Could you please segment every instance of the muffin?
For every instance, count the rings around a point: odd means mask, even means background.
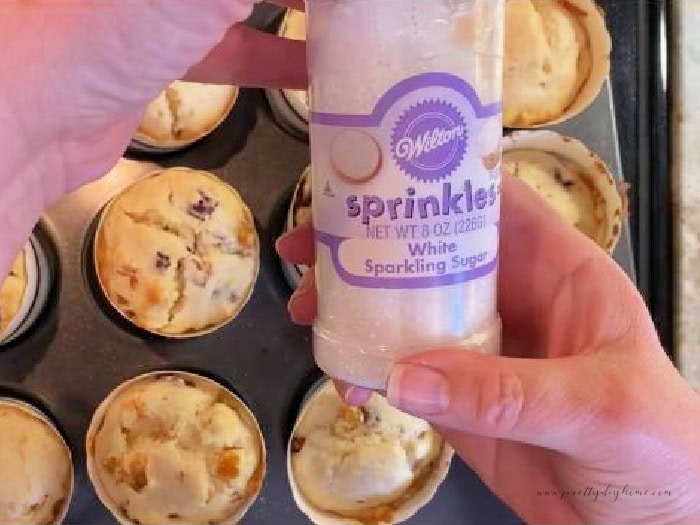
[[[533,189],[567,222],[581,231],[608,252],[612,252],[618,243],[622,228],[622,221],[626,214],[627,208],[624,192],[616,183],[602,160],[579,141],[548,131],[514,133],[504,139],[503,169],[506,174],[520,178]]]
[[[0,501],[0,523],[25,524],[54,524],[62,522],[68,510],[73,489],[73,472],[71,452],[60,434],[43,414],[33,407],[17,400],[2,398],[0,402]]]
[[[529,127],[556,123],[579,114],[595,100],[610,70],[611,40],[602,14],[592,0],[507,0],[506,7],[505,58],[504,71],[503,118],[505,127]]]
[[[296,187],[291,201],[286,223],[286,232],[290,231],[299,226],[312,223],[312,188],[311,167],[309,166],[304,171]],[[298,286],[304,274],[308,271],[308,267],[304,265],[290,264],[283,260],[283,269],[290,286],[294,289]]]
[[[105,210],[97,230],[94,253],[97,276],[104,293],[114,307],[137,326],[150,332],[170,337],[191,337],[211,331],[232,320],[246,304],[252,292],[259,268],[259,243],[251,213],[235,190],[209,173],[183,168],[172,168],[152,174],[131,186],[115,198]]]
[[[33,233],[24,248],[16,257],[5,279],[0,282],[0,345],[8,344],[26,333],[32,326],[43,310],[49,297],[53,275],[44,246]]]
[[[395,524],[406,520],[429,502],[448,473],[453,451],[427,422],[405,414],[391,407],[384,398],[376,394],[362,407],[350,407],[345,405],[330,381],[326,381],[311,396],[304,407],[292,433],[288,448],[288,475],[294,498],[300,509],[315,523],[320,525],[341,524]]]
[[[0,340],[2,336],[6,332],[17,315],[21,307],[25,297],[25,292],[27,289],[27,272],[26,253],[25,249],[17,255],[13,263],[7,276],[0,286]]]
[[[310,224],[312,223],[312,187],[311,168],[307,167],[302,176],[294,197],[291,213],[293,218],[291,227],[295,227]]]
[[[239,521],[260,493],[265,472],[266,456],[262,435],[253,415],[239,398],[216,382],[198,375],[181,372],[147,374],[122,384],[101,403],[94,415],[88,431],[86,444],[88,474],[101,501],[122,524],[160,525],[173,523],[188,524],[230,524]]]
[[[131,148],[151,152],[169,152],[188,146],[199,140],[217,128],[230,112],[237,98],[238,88],[234,86],[204,84],[180,81],[175,81],[153,101],[148,106],[131,144]]]
[[[307,90],[267,90],[267,94],[273,113],[280,124],[293,131],[303,134],[308,133],[309,110],[309,96]],[[286,13],[278,32],[280,36],[294,40],[306,41],[306,13],[290,9]]]

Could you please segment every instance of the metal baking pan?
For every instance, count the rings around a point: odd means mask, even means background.
[[[549,128],[559,133],[579,139],[602,158],[616,179],[621,182],[625,182],[622,169],[615,116],[615,108],[610,84],[607,80],[600,94],[592,106],[580,116],[565,123]],[[637,282],[632,239],[629,222],[625,221],[623,227],[623,232],[613,255],[615,259],[633,281]]]
[[[96,217],[109,199],[139,176],[134,173],[115,174],[63,199],[44,216],[36,231],[49,250],[56,277],[48,307],[32,330],[0,352],[0,393],[24,397],[49,410],[72,447],[76,471],[76,492],[66,524],[112,524],[116,522],[97,500],[85,470],[84,436],[94,409],[116,385],[144,372],[162,368],[193,370],[215,378],[231,387],[247,402],[260,423],[268,448],[268,472],[261,495],[242,522],[249,525],[303,524],[308,522],[294,504],[287,481],[285,455],[288,435],[303,396],[320,374],[312,359],[309,329],[294,326],[289,320],[285,306],[291,292],[274,251],[274,241],[284,226],[290,194],[309,160],[308,144],[287,134],[272,118],[262,90],[243,90],[233,112],[213,134],[187,150],[165,156],[127,155],[132,158],[168,166],[187,166],[210,170],[238,189],[254,214],[261,241],[261,271],[251,300],[234,322],[208,336],[178,342],[148,335],[130,326],[108,305],[97,286],[90,258]],[[414,525],[470,523],[520,524],[520,520],[494,496],[464,464],[455,460],[447,481],[430,504],[408,522]],[[618,178],[623,177],[611,93],[608,83],[592,108],[578,118],[554,129],[578,138],[600,155]],[[632,237],[627,227],[614,256],[623,268],[635,279]],[[255,14],[260,25],[279,18],[279,12],[265,7]]]
[[[673,330],[674,318],[675,264],[673,248],[674,234],[671,194],[670,146],[672,138],[669,124],[672,95],[670,81],[674,64],[669,48],[674,29],[668,0],[598,0],[605,10],[607,23],[613,37],[612,71],[611,78],[617,111],[616,118],[622,164],[626,179],[630,184],[630,226],[633,242],[639,289],[649,307],[664,348],[671,358],[675,358]]]

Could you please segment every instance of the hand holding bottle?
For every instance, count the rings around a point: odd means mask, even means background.
[[[385,391],[390,402],[402,410],[431,421],[442,430],[460,455],[491,489],[527,523],[700,523],[700,399],[674,368],[661,347],[648,312],[635,287],[612,259],[584,236],[567,225],[519,180],[504,176],[499,287],[499,308],[504,324],[503,356],[489,356],[450,348],[433,349],[395,364]],[[283,257],[294,262],[314,263],[312,231],[306,227],[279,240],[278,248]],[[316,305],[313,272],[309,272],[289,303],[292,318],[303,325],[313,322]],[[347,402],[359,404],[368,393],[355,387],[340,386]]]

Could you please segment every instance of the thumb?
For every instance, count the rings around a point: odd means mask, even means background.
[[[429,352],[412,356],[394,367],[387,383],[387,400],[396,407],[441,427],[489,437],[502,438],[573,454],[581,452],[583,431],[602,414],[610,411],[610,387],[606,384],[614,374],[602,374],[599,354],[589,354],[553,359],[519,359],[488,355],[454,349]]]

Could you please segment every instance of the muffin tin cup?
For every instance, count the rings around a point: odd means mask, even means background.
[[[606,25],[604,11],[592,0],[565,0],[569,9],[579,13],[578,19],[587,33],[591,54],[591,70],[587,79],[574,100],[564,112],[558,117],[539,124],[505,126],[511,129],[538,129],[559,124],[577,117],[592,105],[600,93],[606,80],[610,74],[611,66],[612,40]]]
[[[52,283],[51,269],[45,249],[36,236],[32,234],[28,242],[23,248],[27,281],[20,309],[6,329],[0,336],[0,347],[10,343],[19,338],[29,330],[42,312],[48,299]]]
[[[135,152],[150,154],[170,154],[187,148],[193,145],[212,133],[223,123],[232,111],[238,101],[240,93],[240,89],[235,86],[235,92],[232,100],[212,127],[202,132],[194,138],[186,140],[157,141],[147,135],[136,131],[129,144],[129,149]]]
[[[116,312],[131,325],[152,335],[167,339],[180,340],[190,339],[208,335],[231,323],[239,315],[251,298],[260,272],[260,237],[257,229],[255,230],[256,238],[256,250],[255,257],[256,265],[254,275],[239,308],[229,318],[222,322],[203,329],[179,334],[165,333],[135,324],[119,307],[107,293],[98,268],[98,237],[106,218],[115,202],[134,185],[152,177],[156,177],[167,170],[177,170],[193,172],[205,175],[214,180],[219,184],[225,185],[230,191],[234,192],[252,219],[252,213],[237,190],[214,175],[206,171],[183,167],[175,167],[173,168],[160,168],[147,173],[136,181],[122,190],[110,200],[101,213],[95,231],[95,240],[93,244],[92,263],[95,270],[95,277],[103,296],[112,308]]]
[[[317,509],[307,501],[295,480],[291,459],[292,455],[291,448],[294,435],[307,411],[317,398],[327,390],[335,388],[330,379],[324,376],[314,383],[302,401],[301,407],[287,444],[287,475],[294,500],[298,507],[314,525],[367,525],[356,519],[341,516],[332,512]],[[442,451],[431,473],[424,481],[423,486],[419,489],[409,498],[401,503],[401,507],[395,511],[390,521],[380,521],[377,525],[396,525],[409,519],[425,506],[429,504],[448,475],[454,454],[454,450],[447,442],[443,442]]]
[[[241,501],[241,505],[232,515],[221,521],[214,522],[210,525],[233,525],[239,522],[257,499],[263,486],[266,474],[267,452],[265,441],[260,427],[256,418],[245,402],[230,389],[219,382],[202,375],[180,370],[160,370],[139,375],[120,384],[101,402],[95,411],[89,425],[85,439],[86,465],[88,476],[100,501],[121,525],[141,525],[127,518],[114,503],[103,487],[96,467],[94,458],[95,438],[102,425],[107,410],[117,395],[135,384],[152,378],[167,377],[181,378],[196,385],[201,385],[210,388],[220,389],[226,395],[245,425],[254,430],[259,439],[260,449],[260,464],[255,474],[260,481],[257,491]]]
[[[311,167],[309,166],[304,171],[295,187],[287,214],[284,233],[292,231],[296,226],[295,214],[297,207],[297,203],[303,191],[303,187],[307,178],[311,176]],[[287,261],[281,260],[282,268],[288,283],[293,290],[298,287],[305,273],[309,271],[309,267],[305,265],[288,263]]]
[[[70,482],[69,491],[66,495],[65,501],[52,522],[52,525],[59,525],[63,523],[69,510],[73,497],[75,486],[75,469],[71,450],[63,435],[56,426],[52,419],[42,410],[31,403],[16,398],[4,396],[0,396],[0,405],[10,406],[21,410],[29,415],[38,419],[47,425],[55,434],[63,445],[68,456],[70,467]]]
[[[610,254],[614,251],[620,239],[623,228],[623,221],[627,215],[627,200],[624,186],[616,182],[609,169],[600,157],[579,140],[549,130],[535,130],[531,131],[516,131],[504,137],[502,144],[503,153],[514,150],[534,150],[552,153],[572,162],[581,168],[581,176],[585,177],[585,182],[600,195],[604,203],[605,209],[606,224],[600,239],[594,241]]]
[[[309,130],[309,105],[303,98],[305,92],[298,90],[283,90],[266,89],[266,95],[274,117],[278,124],[294,135],[302,138],[308,136]],[[277,32],[278,36],[286,37],[289,23],[290,17],[295,16],[299,16],[298,12],[287,10],[281,22]]]
[[[286,130],[292,134],[300,138],[304,138],[308,137],[309,129],[309,109],[300,98],[297,91],[291,90],[277,90],[267,89],[265,92],[273,115],[277,123]]]

